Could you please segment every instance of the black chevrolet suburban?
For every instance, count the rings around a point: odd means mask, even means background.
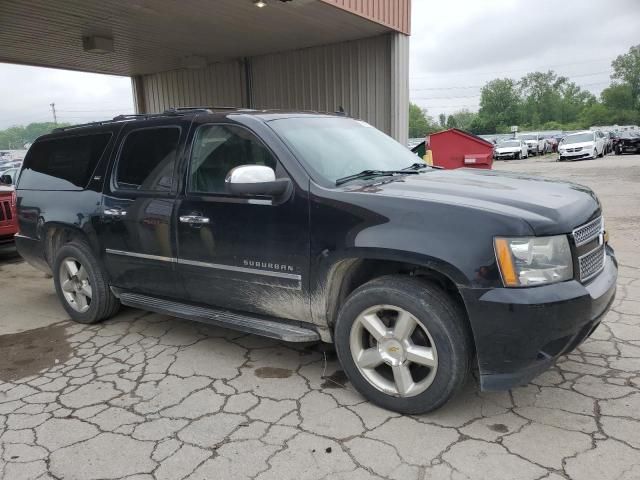
[[[333,341],[341,364],[353,385],[372,402],[397,412],[416,413],[438,408],[460,389],[476,367],[483,390],[500,390],[524,384],[581,343],[596,328],[614,299],[618,265],[605,233],[601,205],[592,190],[576,184],[505,173],[463,169],[447,171],[428,167],[406,148],[366,123],[340,115],[234,109],[184,108],[151,115],[120,116],[108,121],[64,128],[39,138],[28,151],[17,187],[19,227],[16,246],[27,261],[53,275],[56,291],[70,318],[90,324],[113,316],[121,304],[293,342]]]

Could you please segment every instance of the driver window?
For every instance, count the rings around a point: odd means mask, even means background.
[[[230,170],[240,165],[261,165],[270,167],[275,170],[276,166],[276,160],[253,133],[243,128],[230,125],[203,125],[197,130],[194,140],[192,151],[189,174],[190,178],[190,191],[197,193],[226,193],[225,178]]]

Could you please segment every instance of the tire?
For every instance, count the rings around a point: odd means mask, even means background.
[[[595,159],[597,159],[598,158],[597,149],[594,148],[593,154],[592,158]]]
[[[622,152],[620,147],[618,145],[615,149],[615,155],[621,155]]]
[[[80,241],[74,241],[61,247],[56,253],[53,270],[53,275],[56,292],[63,306],[71,318],[78,323],[89,324],[98,322],[109,318],[116,314],[120,306],[120,302],[111,291],[102,268],[88,245]],[[75,264],[76,272],[72,271]]]
[[[521,156],[520,152],[516,152],[514,155],[514,159],[517,160],[518,160],[522,157]]]
[[[356,389],[371,402],[386,409],[406,414],[416,414],[431,411],[441,406],[456,394],[467,382],[473,357],[473,344],[463,311],[449,296],[445,291],[434,285],[409,276],[394,275],[377,278],[358,288],[349,296],[340,310],[335,328],[335,344],[338,357],[346,374]],[[422,346],[422,353],[431,348],[431,362],[435,361],[434,366],[427,367],[422,356],[418,364],[406,358],[416,346]],[[402,335],[389,329],[396,326],[396,322],[400,315],[406,320],[405,324],[414,326],[405,330],[408,334]],[[382,330],[363,326],[363,321],[371,322],[372,317]],[[372,329],[387,346],[375,340]],[[371,359],[373,367],[361,365]],[[358,355],[362,359],[359,367],[355,362]],[[401,385],[409,385],[402,394]],[[374,355],[361,355],[368,350]],[[402,373],[409,372],[409,381]],[[394,338],[404,338],[400,343]]]

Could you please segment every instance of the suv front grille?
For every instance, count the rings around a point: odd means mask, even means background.
[[[580,281],[585,282],[599,273],[604,267],[606,253],[604,243],[590,252],[578,258]]]
[[[572,234],[575,242],[575,246],[580,246],[589,242],[598,237],[598,235],[603,231],[602,217],[599,217],[594,220],[575,229]]]

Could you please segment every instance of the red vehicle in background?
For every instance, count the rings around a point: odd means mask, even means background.
[[[0,252],[10,248],[14,248],[14,236],[18,230],[18,225],[16,207],[16,192],[13,186],[0,183]]]

